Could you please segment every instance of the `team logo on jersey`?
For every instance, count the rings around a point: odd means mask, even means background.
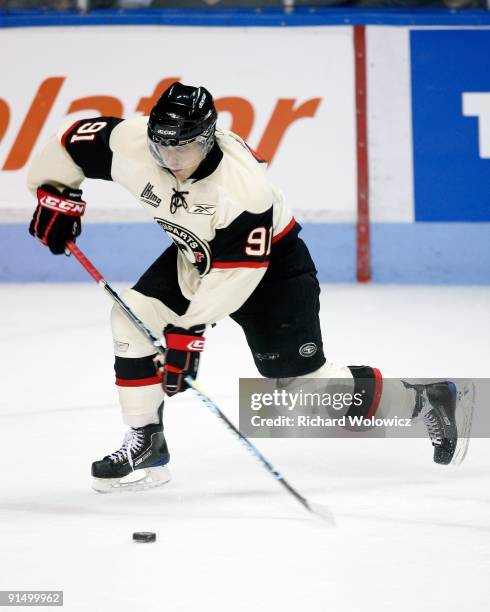
[[[162,200],[153,192],[154,186],[148,182],[140,195],[140,199],[144,202],[154,207],[158,207],[161,204]]]
[[[214,214],[216,210],[216,205],[210,204],[196,204],[188,208],[187,212],[191,214],[200,214],[209,216]]]
[[[199,238],[187,229],[183,228],[178,225],[165,220],[161,219],[155,217],[155,221],[166,231],[173,240],[176,245],[186,258],[189,261],[195,266],[201,278],[209,271],[211,258],[210,249],[206,241]]]
[[[313,342],[309,342],[304,344],[299,348],[299,354],[303,357],[307,357],[305,358],[311,357],[315,355],[317,351],[317,345]]]

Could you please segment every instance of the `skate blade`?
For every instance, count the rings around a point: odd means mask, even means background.
[[[121,479],[117,478],[93,478],[92,484],[92,488],[99,493],[116,493],[145,490],[157,487],[167,483],[171,480],[171,475],[167,466],[160,466],[151,468],[144,468],[136,470]]]
[[[460,465],[466,456],[470,442],[471,430],[475,399],[475,389],[473,381],[470,380],[466,381],[462,381],[457,384],[456,422],[458,433],[458,440],[454,455],[451,461],[451,465]]]

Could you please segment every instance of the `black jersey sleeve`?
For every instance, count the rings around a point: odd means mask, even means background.
[[[211,253],[211,268],[234,268],[247,267],[254,268],[267,267],[269,262],[271,246],[273,211],[272,205],[267,211],[257,214],[246,211],[242,212],[232,223],[225,228],[217,229],[215,237],[210,243]]]
[[[111,171],[113,153],[109,145],[109,140],[112,130],[123,120],[115,117],[98,117],[76,121],[64,134],[61,140],[62,144],[75,163],[80,167],[86,177],[95,179],[112,180]]]

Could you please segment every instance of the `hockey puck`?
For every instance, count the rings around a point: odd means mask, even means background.
[[[152,532],[136,532],[134,533],[133,534],[133,541],[138,542],[145,542],[143,543],[151,542],[155,542],[156,540],[156,533]]]

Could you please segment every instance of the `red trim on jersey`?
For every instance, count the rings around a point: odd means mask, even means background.
[[[383,386],[383,382],[382,375],[379,369],[375,368],[372,368],[375,378],[375,385],[373,399],[371,406],[365,418],[371,418],[376,414],[380,401],[382,393]]]
[[[247,148],[254,158],[260,163],[266,163],[268,162],[261,157],[259,155],[256,151],[245,142],[245,144]]]
[[[161,384],[161,377],[157,376],[152,376],[154,377],[149,377],[141,379],[137,379],[131,380],[127,379],[123,379],[116,377],[116,385],[123,387],[134,387],[147,386],[157,384]]]
[[[290,221],[286,227],[280,232],[272,238],[272,244],[273,244],[278,241],[282,238],[288,233],[292,230],[296,223],[296,221],[294,217],[292,217]]]
[[[269,264],[269,262],[244,262],[237,261],[233,262],[216,262],[211,265],[211,268],[218,268],[222,269],[233,268],[258,268],[267,267]]]
[[[78,120],[71,124],[70,126],[63,134],[61,139],[61,143],[66,149],[66,138],[68,134],[76,124],[77,124],[82,120]]]

